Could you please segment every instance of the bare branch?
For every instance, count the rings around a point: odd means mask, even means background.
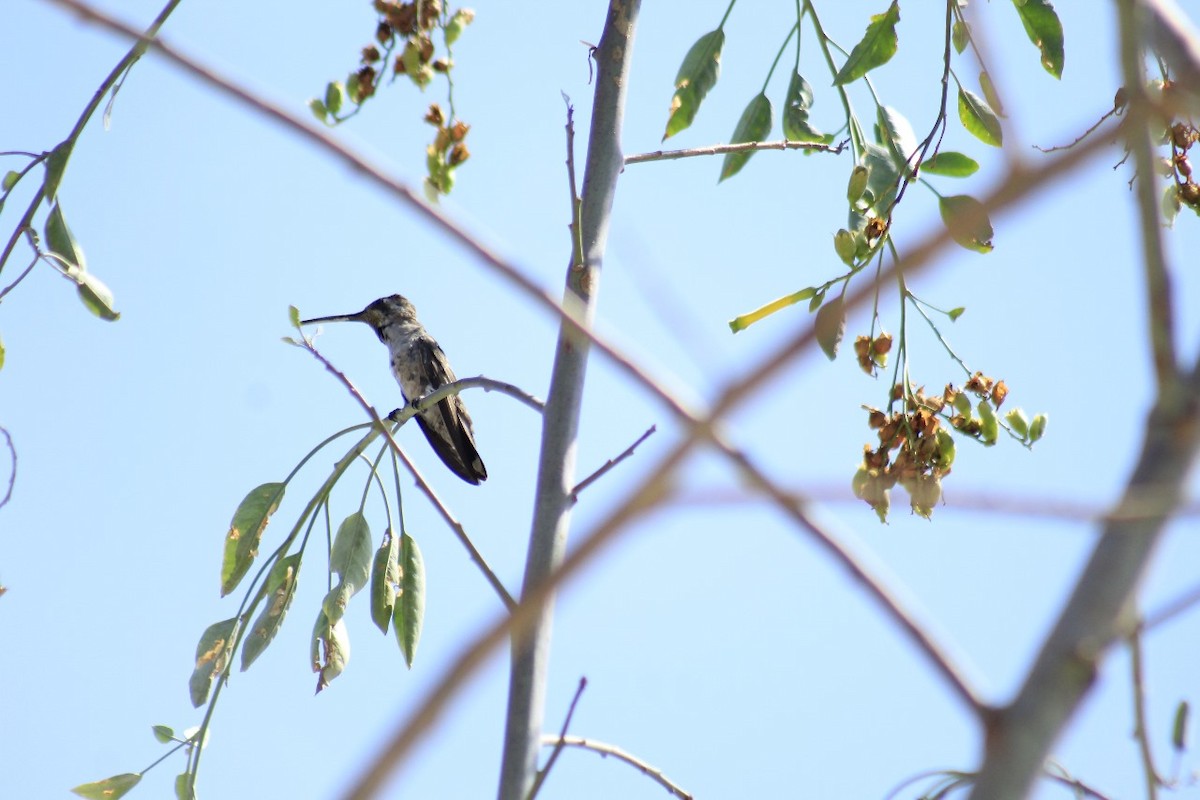
[[[572,202],[571,217],[575,233],[566,280],[564,307],[578,311],[578,318],[589,326],[595,313],[598,286],[618,178],[624,165],[620,142],[634,38],[641,0],[611,0],[596,55],[597,73],[582,190],[578,203]],[[574,482],[576,444],[590,342],[574,325],[561,324],[543,424],[533,517],[522,592],[523,602],[550,582],[563,563],[570,526],[571,488]],[[499,800],[524,800],[535,779],[548,676],[553,595],[547,594],[527,629],[514,631],[506,727],[499,788]],[[568,117],[568,145],[573,141],[573,128]],[[573,154],[568,152],[568,168],[573,166]]]
[[[639,445],[656,432],[656,426],[652,425],[649,429],[644,432],[641,436],[620,454],[614,458],[607,461],[602,466],[581,482],[570,492],[571,503],[577,502],[578,496],[585,488],[593,483],[622,461],[631,456]]]
[[[1169,290],[1160,237],[1149,131],[1149,107],[1142,90],[1143,61],[1137,0],[1118,0],[1122,60],[1130,104],[1124,131],[1135,160],[1138,182],[1138,215],[1142,228],[1147,291],[1152,318],[1150,333],[1152,357],[1157,378],[1157,395],[1145,425],[1142,450],[1113,520],[1108,522],[1080,579],[1014,701],[995,718],[988,730],[986,756],[971,797],[990,800],[1025,798],[1054,740],[1093,684],[1100,659],[1115,640],[1135,627],[1132,611],[1133,595],[1168,521],[1182,501],[1183,485],[1200,443],[1200,364],[1186,377],[1179,375],[1171,335]],[[1126,503],[1146,501],[1145,489],[1153,487],[1154,512],[1131,522],[1124,519]]]
[[[6,428],[0,425],[0,436],[3,436],[7,447],[10,453],[11,470],[5,494],[0,501],[0,509],[11,500],[13,494],[17,470],[18,456],[10,434]]]
[[[657,161],[765,150],[802,150],[840,154],[848,144],[845,140],[835,145],[818,143],[781,140],[765,142],[749,142],[675,150],[661,150],[627,156],[623,162],[627,165]]]
[[[687,800],[693,800],[693,795],[680,787],[664,775],[662,771],[641,759],[614,745],[578,736],[568,736],[564,734],[557,737],[552,736],[544,737],[542,741],[544,745],[553,745],[558,749],[567,746],[590,750],[606,757],[611,756],[632,766],[664,787],[671,796]]]
[[[482,376],[460,379],[440,387],[435,391],[389,413],[386,418],[390,421],[402,424],[414,416],[435,406],[448,396],[456,395],[469,388],[482,388],[488,391],[498,391],[520,401],[541,414],[544,407],[543,401],[511,384]]]
[[[581,677],[574,696],[570,704],[561,729],[553,750],[544,767],[540,770],[528,796],[527,800],[534,800],[549,774],[566,743],[567,732],[578,702],[587,684],[587,677]]]

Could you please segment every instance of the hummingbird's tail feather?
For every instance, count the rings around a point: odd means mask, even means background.
[[[467,483],[477,485],[487,479],[487,471],[474,443],[470,419],[457,395],[439,402],[428,414],[438,416],[440,424],[430,424],[423,413],[416,416],[418,424],[434,451],[448,468]]]

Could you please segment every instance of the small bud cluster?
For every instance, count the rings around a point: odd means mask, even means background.
[[[943,425],[947,403],[944,396],[926,395],[923,389],[907,395],[903,386],[898,384],[892,390],[892,401],[904,400],[903,410],[888,412],[868,407],[868,426],[877,432],[879,446],[864,445],[863,461],[855,475],[852,484],[855,494],[874,508],[881,521],[885,521],[890,505],[890,489],[899,483],[909,494],[913,511],[928,519],[941,496],[941,478],[950,473],[955,453],[954,439]]]
[[[1171,126],[1169,133],[1172,152],[1171,163],[1175,179],[1175,190],[1179,201],[1195,210],[1200,212],[1200,186],[1196,182],[1187,152],[1200,140],[1200,132],[1190,124],[1178,121]]]
[[[968,436],[985,445],[995,444],[1002,425],[1014,439],[1029,447],[1043,436],[1047,422],[1047,415],[1039,414],[1030,422],[1019,408],[1009,411],[1001,422],[996,413],[1009,394],[1006,383],[975,371],[960,389],[949,383],[940,394],[926,394],[923,387],[910,392],[902,383],[892,387],[888,411],[867,407],[869,427],[877,433],[878,446],[864,445],[863,459],[852,481],[854,493],[875,510],[881,521],[885,521],[890,507],[890,490],[897,484],[903,486],[909,495],[912,511],[928,519],[942,496],[941,479],[950,473],[956,450],[953,432]],[[860,337],[856,344],[860,365],[870,358],[876,340]],[[897,403],[902,404],[902,410],[894,410]]]
[[[423,91],[437,73],[449,73],[453,66],[448,50],[474,18],[474,12],[463,8],[449,15],[444,9],[443,0],[374,0],[374,8],[378,15],[373,42],[361,48],[360,64],[344,81],[329,82],[324,98],[310,100],[309,107],[318,119],[330,125],[339,124],[358,112],[366,101],[375,94],[390,70],[392,78],[404,75]],[[449,120],[435,103],[426,115],[424,120],[438,129],[433,143],[428,146],[426,189],[433,200],[438,195],[448,193],[454,182],[454,168],[468,159],[469,153],[464,142],[469,126],[450,115]],[[446,56],[437,56],[433,35],[440,29],[447,51]]]
[[[427,183],[437,194],[447,194],[453,188],[455,168],[467,160],[470,154],[464,140],[471,127],[462,121],[447,121],[444,112],[437,103],[430,105],[424,120],[437,129],[433,142],[427,147]]]
[[[854,349],[859,366],[868,375],[875,376],[878,368],[885,367],[887,362],[887,356],[892,346],[892,335],[884,333],[874,338],[861,335],[855,338]]]

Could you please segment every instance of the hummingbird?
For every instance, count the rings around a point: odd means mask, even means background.
[[[354,321],[367,323],[389,350],[392,371],[407,402],[413,402],[456,380],[443,350],[417,318],[414,306],[403,296],[396,294],[375,300],[360,312],[302,320],[302,325],[326,322]],[[471,419],[460,396],[450,395],[416,416],[418,424],[434,451],[448,468],[466,482],[477,485],[487,478],[487,471],[476,449]]]

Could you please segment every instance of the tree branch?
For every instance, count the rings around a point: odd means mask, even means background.
[[[829,145],[818,143],[781,140],[782,141],[750,142],[673,150],[661,150],[628,156],[623,160],[626,165],[657,161],[765,150],[802,150],[840,154],[848,143],[844,141],[836,145]]]
[[[616,466],[622,461],[631,456],[639,445],[656,432],[657,427],[653,425],[619,455],[607,461],[599,468],[573,488],[570,494],[571,503],[578,502],[578,495],[586,488]]]
[[[605,757],[611,756],[632,766],[664,787],[671,796],[687,800],[693,800],[693,795],[683,789],[664,775],[663,771],[614,745],[577,736],[569,736],[564,734],[557,737],[551,736],[543,738],[543,745],[552,745],[558,748],[569,746],[593,751]]]
[[[1200,442],[1200,364],[1186,377],[1179,375],[1174,359],[1174,347],[1169,338],[1169,319],[1151,323],[1152,354],[1158,381],[1156,398],[1146,421],[1142,450],[1113,520],[1108,521],[1082,575],[1014,701],[999,714],[987,732],[985,759],[971,796],[980,800],[1006,800],[1026,797],[1050,748],[1094,681],[1100,659],[1115,640],[1133,629],[1132,601],[1138,583],[1171,515],[1181,504],[1184,483]],[[1139,217],[1142,223],[1147,291],[1152,314],[1170,308],[1159,238],[1147,109],[1142,87],[1142,47],[1138,34],[1136,0],[1117,0],[1125,81],[1132,98],[1124,129],[1137,166]],[[1141,506],[1142,518],[1128,521],[1124,508],[1134,501]],[[1155,505],[1147,515],[1147,500]]]
[[[598,70],[579,210],[571,209],[572,222],[579,221],[575,239],[582,247],[583,261],[578,263],[573,245],[568,270],[563,305],[588,327],[595,314],[598,286],[617,181],[623,166],[620,141],[633,42],[641,0],[611,0],[595,58]],[[523,602],[539,590],[563,564],[570,524],[571,496],[574,480],[577,435],[590,342],[574,325],[562,324],[560,332],[545,412],[532,526],[522,593]],[[525,800],[536,776],[546,691],[551,634],[553,594],[547,594],[528,628],[514,631],[506,729],[499,788],[500,800]]]

